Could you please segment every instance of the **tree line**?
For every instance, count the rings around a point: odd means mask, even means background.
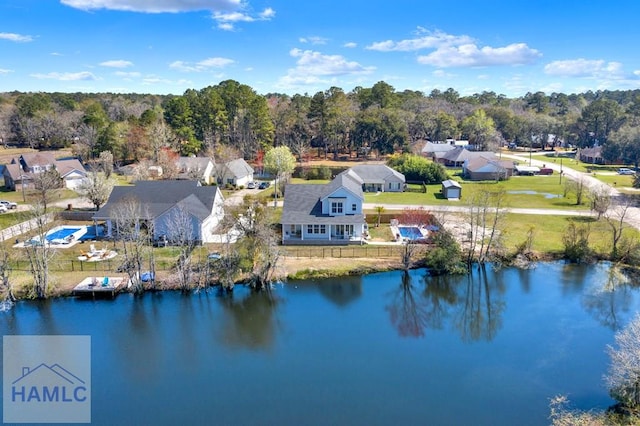
[[[397,91],[388,83],[381,81],[368,88],[357,87],[348,93],[336,86],[316,93],[290,95],[275,93],[261,95],[249,86],[233,80],[227,80],[198,90],[190,88],[181,95],[49,93],[29,93],[13,92],[0,94],[0,143],[42,149],[73,148],[75,154],[85,161],[91,161],[104,151],[112,152],[117,165],[144,160],[159,161],[164,147],[182,155],[238,155],[253,161],[270,147],[285,145],[301,160],[315,150],[323,157],[383,155],[399,152],[409,152],[415,144],[427,140],[466,139],[478,149],[491,150],[506,142],[537,148],[567,144],[578,147],[602,146],[605,159],[637,165],[640,155],[640,90],[588,92],[573,94],[535,92],[513,99],[490,91],[463,97],[452,88],[445,91],[435,90],[428,94],[411,90]]]

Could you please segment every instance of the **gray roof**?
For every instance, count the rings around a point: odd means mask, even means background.
[[[327,195],[327,187],[332,184],[323,185],[315,184],[288,184],[285,188],[285,201],[281,221],[284,224],[351,224],[356,221],[360,222],[364,222],[364,214],[337,216],[331,216],[327,214],[322,214],[321,198]],[[355,183],[350,177],[343,176],[344,181],[351,181]],[[333,192],[338,188],[336,187],[330,192]],[[363,193],[359,185],[360,193]],[[338,179],[337,176],[332,183]]]
[[[212,162],[211,157],[179,157],[176,163],[181,172],[187,172],[191,170],[200,170],[204,172],[209,163]]]
[[[202,221],[212,214],[215,199],[222,196],[217,186],[200,186],[197,181],[181,180],[164,180],[160,181],[137,181],[134,186],[115,186],[105,206],[94,215],[94,219],[105,219],[112,218],[120,203],[125,199],[133,198],[141,204],[145,214],[149,214],[150,218],[156,218],[175,206],[182,206],[188,212]]]
[[[446,180],[442,182],[442,186],[445,188],[450,188],[452,187],[461,188],[461,186],[457,181],[451,180]]]
[[[405,182],[405,178],[404,175],[385,165],[379,164],[366,164],[364,165],[358,165],[354,166],[349,169],[362,179],[366,183],[383,183],[392,178]]]
[[[230,173],[236,178],[241,178],[249,175],[255,172],[254,170],[244,159],[240,158],[228,162],[224,164],[224,167],[229,170]]]
[[[486,151],[470,151],[462,146],[457,146],[452,150],[446,153],[442,158],[448,161],[453,162],[463,162],[463,161],[481,157],[483,158],[492,159],[496,157],[494,153]]]
[[[86,170],[79,160],[75,159],[69,159],[65,160],[58,160],[54,163],[57,170],[63,178],[67,175],[74,171],[76,171],[86,176]]]
[[[324,191],[322,193],[321,198],[327,197],[337,190],[343,187],[362,199],[364,199],[362,188],[362,183],[357,180],[357,176],[353,176],[351,172],[348,170],[342,173],[341,173],[329,183],[324,185],[316,185],[324,188]]]
[[[448,143],[442,143],[426,142],[425,146],[422,148],[421,152],[424,153],[428,153],[445,152],[453,150],[455,146]]]

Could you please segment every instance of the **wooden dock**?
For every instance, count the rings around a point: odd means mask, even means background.
[[[127,279],[120,277],[97,277],[87,277],[76,286],[74,288],[73,295],[81,297],[100,298],[114,298],[117,293],[126,286]]]

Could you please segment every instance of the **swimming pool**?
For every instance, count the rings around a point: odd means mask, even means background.
[[[63,226],[65,225],[53,228],[47,233],[45,237],[48,242],[52,244],[68,244],[74,241],[80,240],[86,234],[87,230],[87,226]]]
[[[420,228],[416,227],[412,227],[400,226],[402,227],[398,227],[398,232],[400,233],[401,237],[413,240],[419,239],[424,237],[423,233],[421,232]]]
[[[83,228],[76,227],[78,228],[64,227],[58,227],[46,234],[46,238],[49,242],[55,239],[64,239],[74,234]]]

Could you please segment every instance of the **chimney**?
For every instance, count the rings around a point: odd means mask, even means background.
[[[28,373],[29,375],[30,369],[29,367],[23,367],[22,370],[22,375],[23,377],[27,375]]]

